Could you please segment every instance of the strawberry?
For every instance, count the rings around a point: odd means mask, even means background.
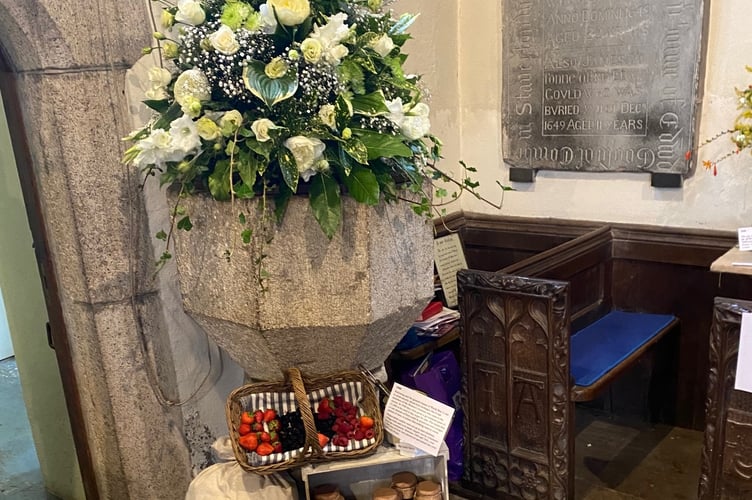
[[[266,443],[272,442],[271,441],[271,437],[269,433],[267,432],[261,432],[260,435],[260,441]]]
[[[264,412],[260,410],[256,410],[253,415],[254,421],[258,423],[262,423],[263,422]]]
[[[321,433],[317,434],[319,444],[322,449],[328,443],[330,439],[325,435]]]
[[[251,424],[251,430],[254,432],[261,432],[264,430],[263,425],[263,424],[259,422],[255,422]]]
[[[281,453],[283,452],[283,448],[281,442],[278,441],[274,443],[273,446],[274,453]]]
[[[257,447],[255,451],[261,456],[265,456],[269,455],[274,452],[274,448],[270,443],[266,442],[261,442]]]
[[[319,404],[319,411],[321,411],[321,409],[330,409],[330,400],[327,398],[325,398],[321,400]]]
[[[241,423],[241,424],[238,429],[239,436],[243,436],[250,433],[251,432],[251,428],[250,424],[246,423]]]
[[[268,423],[276,419],[277,415],[275,410],[273,409],[266,409],[263,413],[263,421],[267,423]]]
[[[369,416],[364,415],[360,417],[359,422],[360,427],[365,430],[366,429],[370,429],[374,426],[374,422],[373,418]]]
[[[239,438],[238,442],[239,442],[240,446],[249,451],[253,451],[257,449],[258,444],[258,440],[256,434],[250,433]]]
[[[253,418],[250,414],[250,413],[246,411],[241,414],[241,421],[240,419],[241,424],[250,424],[253,422]]]

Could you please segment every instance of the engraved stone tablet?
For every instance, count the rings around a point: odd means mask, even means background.
[[[685,155],[692,146],[703,12],[702,0],[504,0],[504,22],[503,67],[504,161],[512,167],[584,171],[642,171],[656,173],[687,174],[691,166]]]

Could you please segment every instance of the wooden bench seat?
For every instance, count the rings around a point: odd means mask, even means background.
[[[659,341],[678,323],[678,319],[672,315],[629,312],[614,310],[572,335],[570,339],[570,371],[574,384],[571,390],[572,400],[576,402],[589,401],[595,398],[603,392],[613,380],[630,367],[649,349]]]
[[[622,373],[632,366],[677,325],[679,320],[665,311],[625,312],[612,302],[611,286],[612,238],[609,228],[601,228],[497,272],[465,270],[458,272],[461,347],[463,364],[463,409],[466,417],[465,434],[465,478],[462,485],[489,498],[534,498],[564,500],[574,498],[574,403],[596,398]]]

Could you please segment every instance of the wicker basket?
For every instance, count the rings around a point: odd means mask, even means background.
[[[306,377],[296,368],[287,370],[285,382],[264,382],[245,385],[235,390],[229,395],[226,407],[226,418],[236,460],[244,470],[260,474],[268,474],[311,463],[344,458],[355,458],[373,453],[383,441],[383,433],[381,413],[376,393],[370,381],[362,373],[354,371],[339,372],[322,376]],[[268,393],[294,393],[294,397],[306,430],[305,446],[293,457],[263,465],[250,464],[248,452],[241,447],[238,442],[239,437],[238,428],[242,411],[253,411],[255,408],[243,408],[242,399],[250,395]],[[362,392],[361,399],[358,403],[362,414],[372,416],[374,421],[374,442],[357,449],[323,451],[319,444],[312,410],[308,395],[313,392],[323,390],[341,383],[360,382]]]

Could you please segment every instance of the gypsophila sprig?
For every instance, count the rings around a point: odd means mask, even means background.
[[[144,102],[157,113],[146,126],[125,138],[134,142],[123,158],[149,175],[158,175],[163,184],[177,184],[186,195],[205,189],[217,200],[241,199],[270,194],[274,200],[274,213],[281,218],[290,195],[307,192],[314,216],[329,239],[334,235],[342,219],[340,197],[344,191],[356,201],[370,205],[402,199],[400,189],[421,192],[429,180],[448,177],[432,168],[440,156],[440,141],[430,134],[429,110],[417,76],[402,71],[406,56],[401,49],[410,36],[406,32],[417,16],[407,14],[399,17],[384,9],[381,0],[181,0],[164,10],[161,20],[165,32],[154,35],[163,63],[149,72],[150,87]],[[415,208],[418,213],[431,213],[431,196],[424,196]],[[461,190],[475,191],[476,183],[454,182]],[[179,229],[191,229],[190,219],[183,216]]]

